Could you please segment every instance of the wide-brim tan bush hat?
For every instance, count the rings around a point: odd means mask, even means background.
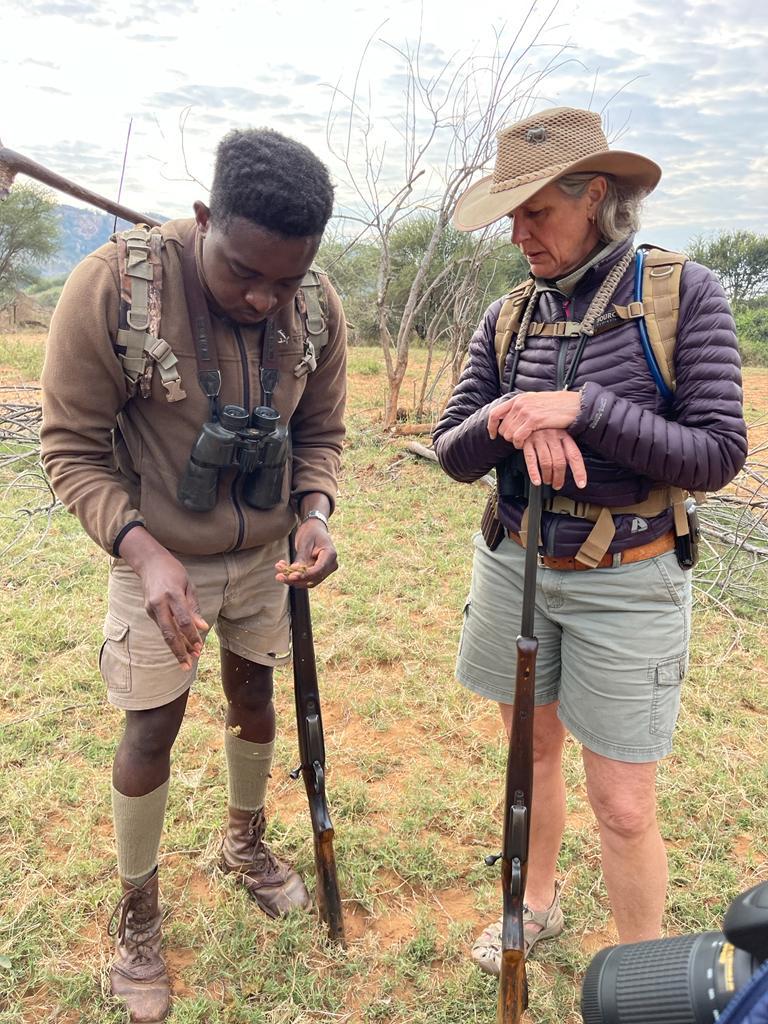
[[[469,231],[485,227],[507,215],[551,182],[567,174],[590,171],[612,174],[626,185],[647,193],[654,189],[661,177],[661,168],[651,160],[636,153],[609,149],[598,114],[582,109],[559,107],[545,110],[501,130],[498,134],[498,149],[493,173],[472,185],[458,200],[453,217],[454,226],[460,230]]]

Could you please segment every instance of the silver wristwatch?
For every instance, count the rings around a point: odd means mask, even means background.
[[[316,509],[312,509],[304,515],[301,521],[302,524],[306,522],[310,519],[318,519],[327,529],[329,528],[328,517],[323,513]]]

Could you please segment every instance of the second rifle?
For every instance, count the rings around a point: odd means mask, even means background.
[[[344,925],[333,844],[334,834],[327,803],[325,787],[325,749],[312,629],[309,596],[306,589],[290,587],[294,685],[299,745],[300,765],[291,775],[297,780],[300,774],[303,779],[308,799],[313,833],[318,908],[333,941],[344,944]],[[291,537],[291,558],[295,556]]]
[[[534,634],[534,608],[542,502],[542,487],[530,485],[529,492],[521,632],[517,639],[516,685],[512,726],[510,735],[506,777],[501,879],[503,902],[501,964],[497,1011],[497,1024],[518,1024],[528,1004],[528,989],[525,962],[525,941],[523,917],[533,790],[533,730],[535,675],[538,641]],[[499,857],[488,857],[485,861],[492,865]]]

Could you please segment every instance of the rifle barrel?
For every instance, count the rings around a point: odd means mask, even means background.
[[[501,966],[497,1009],[497,1024],[518,1024],[528,1004],[528,991],[525,962],[525,941],[523,919],[533,787],[533,729],[535,686],[535,671],[538,643],[534,633],[534,616],[539,534],[542,505],[541,487],[530,486],[529,495],[521,632],[517,639],[517,657],[514,708],[507,762],[501,880],[503,903]]]
[[[321,711],[312,630],[309,596],[306,590],[290,587],[290,594],[294,681],[301,773],[307,794],[313,831],[318,907],[332,940],[345,945],[343,916],[333,845],[334,832],[329,815],[325,787],[325,754]],[[291,558],[295,555],[291,537]]]

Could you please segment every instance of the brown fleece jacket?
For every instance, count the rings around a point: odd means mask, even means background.
[[[295,522],[294,502],[305,492],[324,492],[334,504],[344,427],[346,328],[341,302],[326,277],[321,277],[328,313],[329,340],[319,356],[317,370],[298,379],[292,371],[303,355],[304,330],[294,304],[276,314],[276,325],[289,339],[277,346],[281,373],[272,401],[283,422],[290,424],[292,454],[286,469],[281,503],[269,511],[254,510],[243,501],[234,467],[220,470],[218,502],[210,513],[188,512],[177,500],[177,487],[202,424],[208,419],[208,402],[197,381],[197,363],[182,279],[181,258],[184,244],[194,244],[194,220],[181,220],[163,225],[163,276],[160,333],[176,355],[186,399],[168,403],[157,370],[153,374],[149,398],[130,394],[115,347],[120,298],[116,244],[108,243],[86,258],[70,275],[52,320],[43,373],[42,458],[56,494],[99,545],[112,554],[115,540],[128,523],[139,520],[162,545],[177,553],[201,555],[254,547],[288,535]],[[219,401],[251,408],[262,403],[259,376],[263,326],[234,325],[211,314],[222,384]]]

